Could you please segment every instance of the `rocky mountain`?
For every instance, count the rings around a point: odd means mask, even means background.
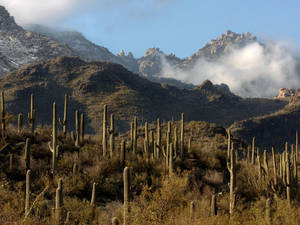
[[[0,75],[1,75],[30,63],[40,61],[47,59],[52,58],[63,55],[68,56],[76,55],[67,45],[63,43],[57,42],[41,34],[33,32],[29,32],[25,30],[21,27],[16,24],[13,17],[11,17],[4,7],[0,6]]]
[[[26,29],[31,31],[40,33],[57,41],[62,43],[66,43],[76,54],[78,56],[85,60],[97,60],[108,61],[120,64],[127,68],[129,70],[135,73],[138,73],[138,67],[137,60],[133,56],[133,54],[129,52],[128,55],[125,55],[124,51],[121,50],[119,54],[115,55],[106,48],[95,44],[90,41],[83,36],[80,32],[69,30],[61,30],[41,25],[35,24],[25,26]]]
[[[7,102],[8,111],[14,114],[21,113],[26,115],[29,110],[30,94],[35,93],[37,117],[38,123],[47,124],[51,123],[51,110],[53,100],[57,103],[59,116],[62,116],[64,94],[66,93],[70,96],[69,111],[70,121],[74,121],[74,113],[76,109],[86,114],[88,132],[98,132],[102,117],[103,105],[107,104],[109,113],[115,113],[117,130],[125,130],[129,128],[129,123],[135,115],[139,118],[139,122],[152,121],[159,117],[163,120],[179,119],[181,112],[185,113],[186,121],[199,120],[213,122],[222,125],[229,125],[235,121],[276,111],[287,105],[286,101],[262,99],[243,99],[227,91],[225,87],[218,87],[207,81],[191,90],[183,89],[151,82],[129,71],[119,64],[101,61],[92,61],[86,62],[77,57],[61,57],[32,64],[11,72],[0,78],[0,91],[4,91]]]

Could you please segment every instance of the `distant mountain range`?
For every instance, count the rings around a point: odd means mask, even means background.
[[[50,59],[59,56],[78,56],[85,60],[99,60],[108,61],[120,64],[129,70],[156,82],[164,83],[182,88],[193,88],[193,84],[187,84],[171,78],[161,78],[162,67],[163,61],[173,66],[181,68],[190,68],[199,57],[204,57],[207,59],[212,60],[227,52],[231,46],[243,46],[250,42],[256,41],[256,38],[249,33],[239,34],[229,31],[207,44],[190,57],[181,59],[172,54],[167,55],[158,48],[149,48],[142,58],[135,58],[130,51],[127,55],[121,50],[119,54],[115,55],[106,48],[95,44],[88,40],[80,33],[76,31],[64,31],[40,25],[28,25],[24,28],[16,24],[13,17],[11,17],[5,8],[0,5],[0,76],[6,73],[30,63],[42,61],[46,59]]]

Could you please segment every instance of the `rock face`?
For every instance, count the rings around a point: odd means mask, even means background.
[[[130,52],[126,56],[123,50],[121,54],[115,55],[106,48],[95,44],[85,38],[80,32],[74,31],[70,31],[60,30],[40,25],[27,25],[26,28],[28,30],[40,33],[57,41],[62,43],[66,43],[78,56],[85,60],[97,60],[108,61],[120,64],[127,68],[129,70],[135,73],[138,73],[138,66],[137,61]]]
[[[21,67],[27,64],[63,55],[68,56],[76,55],[66,44],[60,43],[53,40],[38,33],[33,32],[29,32],[25,30],[21,27],[16,24],[13,17],[11,17],[4,7],[0,6],[0,76],[10,71]]]
[[[280,88],[278,92],[278,95],[274,98],[280,98],[278,99],[283,98],[291,97],[295,96],[296,92],[294,89],[284,88]]]
[[[137,115],[139,122],[154,121],[159,117],[163,120],[180,119],[181,112],[185,113],[186,120],[198,120],[212,122],[222,125],[230,125],[233,121],[273,112],[283,107],[287,103],[276,100],[258,99],[244,99],[229,93],[220,90],[207,80],[200,88],[189,90],[151,82],[144,78],[128,71],[122,65],[101,61],[92,61],[86,62],[77,57],[60,57],[43,62],[31,64],[9,73],[0,78],[0,91],[4,91],[7,102],[7,111],[15,115],[19,113],[28,114],[30,103],[30,94],[34,92],[35,96],[38,123],[51,124],[51,108],[54,100],[57,104],[59,117],[62,117],[64,96],[65,92],[70,96],[69,105],[69,111],[70,121],[74,121],[74,110],[86,113],[88,131],[92,133],[98,132],[100,127],[104,103],[108,106],[109,113],[114,113],[116,120],[116,125],[119,131],[129,129],[129,122]],[[70,122],[70,127],[75,123]]]

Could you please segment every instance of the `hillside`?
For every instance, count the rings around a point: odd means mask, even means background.
[[[300,102],[298,96],[291,101],[283,109],[269,115],[261,116],[249,119],[236,122],[231,126],[232,134],[237,137],[243,140],[247,143],[250,144],[252,140],[252,137],[255,137],[257,145],[262,149],[271,149],[271,147],[275,147],[277,151],[283,151],[285,142],[294,143],[296,138],[296,131],[300,131],[299,129],[300,125]]]
[[[181,89],[166,85],[151,82],[137,75],[130,72],[120,65],[108,62],[94,61],[85,62],[77,57],[58,57],[58,58],[39,63],[31,64],[10,73],[0,78],[0,91],[4,91],[8,109],[12,114],[22,113],[26,115],[29,110],[30,94],[35,93],[38,122],[46,124],[50,123],[52,102],[57,101],[60,116],[63,109],[64,94],[68,94],[70,98],[69,113],[72,119],[76,109],[86,113],[90,132],[98,132],[104,104],[108,105],[109,112],[114,113],[116,117],[118,130],[129,129],[129,123],[136,115],[142,122],[155,120],[159,117],[163,120],[179,119],[181,112],[185,113],[186,120],[201,120],[216,123],[220,125],[229,125],[235,121],[276,111],[283,107],[286,103],[285,101],[264,99],[243,99],[207,81],[191,90]]]

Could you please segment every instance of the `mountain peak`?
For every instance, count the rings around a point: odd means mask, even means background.
[[[0,5],[0,30],[4,30],[6,31],[8,30],[21,29],[15,22],[14,17],[10,16],[9,12],[7,11],[5,7]]]

